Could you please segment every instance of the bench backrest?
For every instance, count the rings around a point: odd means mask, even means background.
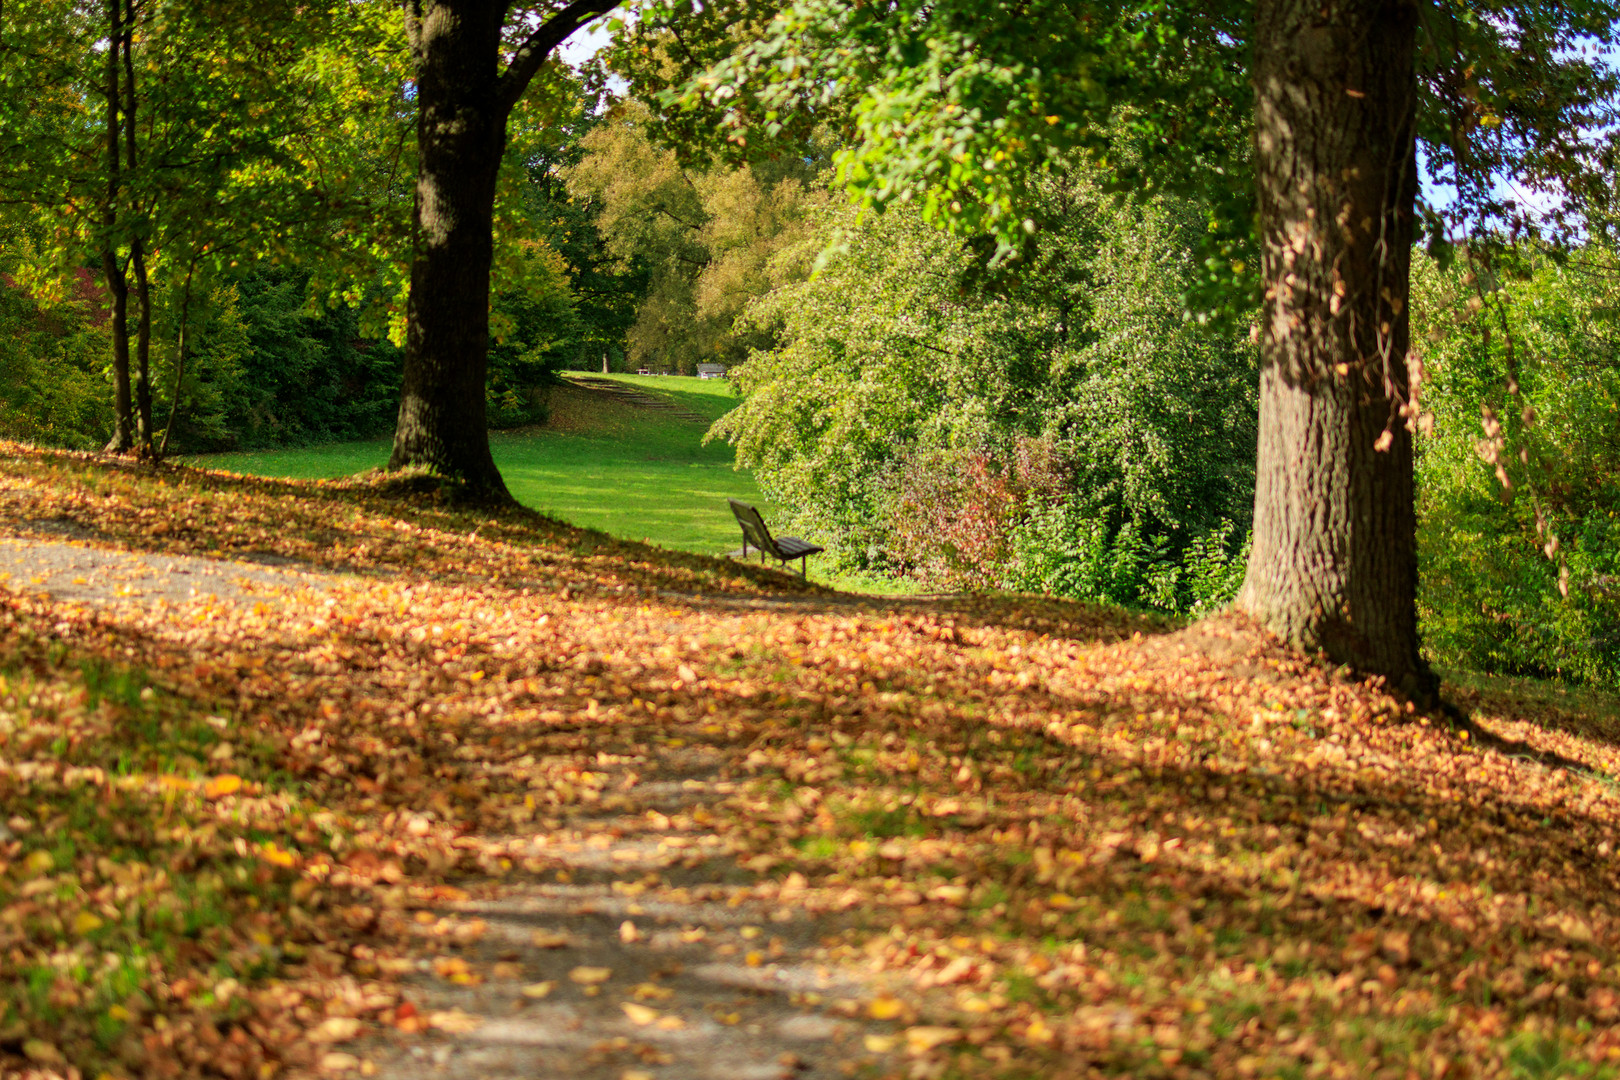
[[[752,506],[734,499],[727,499],[732,511],[741,526],[746,542],[764,551],[778,555],[777,546],[757,509]]]

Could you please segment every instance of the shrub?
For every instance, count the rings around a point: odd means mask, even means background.
[[[988,281],[974,253],[903,207],[860,221],[844,210],[825,210],[811,239],[783,253],[781,285],[749,311],[751,319],[775,333],[777,347],[754,352],[733,374],[745,400],[711,431],[737,445],[739,463],[754,467],[767,497],[788,511],[794,531],[830,546],[834,559],[852,568],[906,573],[942,588],[1014,587],[1180,610],[1229,594],[1230,565],[1210,563],[1217,546],[1227,559],[1252,514],[1256,411],[1253,347],[1235,336],[1203,331],[1181,318],[1180,293],[1196,275],[1191,259],[1197,208],[1168,199],[1124,206],[1073,176],[1050,181],[1054,227],[1015,280]],[[820,272],[807,279],[799,272],[819,256]]]
[[[1500,257],[1493,275],[1484,269],[1420,267],[1415,298],[1416,332],[1435,339],[1425,357],[1429,378],[1421,399],[1432,412],[1432,435],[1418,440],[1420,615],[1426,648],[1434,663],[1485,671],[1610,684],[1620,683],[1620,439],[1620,336],[1612,315],[1620,292],[1606,271],[1614,255],[1594,245],[1565,261],[1527,250]],[[1488,308],[1462,332],[1452,332],[1453,318],[1482,284]]]
[[[73,449],[98,449],[110,435],[111,389],[105,375],[110,356],[110,337],[100,291],[92,274],[85,270],[69,280],[65,295],[55,298],[33,294],[0,273],[0,436],[43,445]]]

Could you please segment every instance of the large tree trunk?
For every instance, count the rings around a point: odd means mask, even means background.
[[[486,384],[494,193],[506,137],[507,108],[498,100],[498,61],[504,4],[487,0],[442,1],[425,7],[416,33],[419,167],[415,207],[415,249],[412,262],[402,397],[389,469],[423,465],[462,482],[468,496],[496,501],[511,501],[489,450],[486,423]]]
[[[125,453],[135,445],[132,418],[127,309],[128,289],[124,269],[117,256],[116,232],[120,181],[120,121],[121,105],[119,71],[120,49],[123,33],[120,0],[107,0],[109,35],[105,89],[106,107],[106,154],[107,184],[102,216],[101,262],[112,304],[111,324],[115,402],[114,433],[104,450],[111,453]]]
[[[1407,397],[1408,291],[1416,190],[1414,49],[1417,8],[1411,0],[1260,0],[1256,36],[1256,158],[1265,299],[1261,317],[1260,436],[1252,555],[1238,604],[1281,638],[1361,671],[1387,676],[1390,685],[1420,700],[1431,696],[1435,681],[1419,654],[1415,607],[1416,558],[1412,444],[1401,409]]]

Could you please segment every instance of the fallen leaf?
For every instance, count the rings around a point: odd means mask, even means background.
[[[906,1029],[905,1034],[908,1052],[917,1055],[924,1054],[936,1048],[959,1040],[962,1036],[962,1032],[956,1028],[937,1026],[914,1026]]]
[[[223,774],[214,777],[207,782],[204,789],[205,797],[211,801],[220,799],[235,793],[241,789],[243,785],[242,777],[232,774]]]
[[[428,1015],[429,1026],[450,1034],[465,1034],[477,1029],[483,1022],[482,1018],[457,1008],[445,1011],[437,1011]]]
[[[611,969],[603,967],[580,966],[572,969],[569,973],[569,977],[573,982],[583,985],[592,985],[602,983],[611,978],[612,973]]]
[[[660,1015],[659,1011],[633,1002],[625,1002],[620,1006],[631,1022],[639,1026],[645,1026],[658,1019]]]
[[[868,1006],[867,1012],[871,1018],[879,1020],[890,1020],[902,1016],[907,1010],[906,1004],[896,998],[885,995],[872,1000]]]
[[[362,1026],[360,1020],[350,1017],[331,1017],[325,1020],[308,1034],[311,1041],[322,1043],[331,1043],[347,1041],[357,1036]]]
[[[674,996],[674,989],[648,982],[642,982],[631,989],[632,996],[638,1000],[666,1000]]]
[[[60,1050],[52,1043],[36,1038],[32,1038],[24,1041],[22,1048],[23,1055],[29,1060],[41,1065],[56,1065],[65,1063],[65,1058]]]

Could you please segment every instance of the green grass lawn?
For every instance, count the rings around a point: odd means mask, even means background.
[[[762,497],[751,471],[734,469],[734,450],[724,442],[701,443],[706,425],[621,403],[603,394],[565,385],[552,391],[550,423],[543,427],[491,434],[492,452],[512,494],[525,505],[569,523],[678,550],[717,556],[739,548],[741,534],[725,502],[730,496],[759,506],[769,524],[780,516]],[[382,466],[390,453],[389,439],[265,451],[206,455],[187,459],[192,465],[260,476],[305,479],[335,479]],[[671,376],[608,375],[612,379],[665,398],[713,422],[741,402],[726,380]],[[810,559],[810,579],[849,592],[901,595],[921,591],[913,580],[830,573],[827,559]]]
[[[546,427],[491,434],[492,451],[511,492],[520,502],[566,522],[689,552],[719,554],[739,547],[741,536],[725,500],[729,496],[760,505],[760,492],[750,472],[735,470],[733,448],[718,441],[703,446],[704,425],[621,404],[600,394],[564,385],[552,394],[552,421]],[[390,449],[388,439],[268,451],[211,455],[190,459],[192,464],[261,476],[313,479],[342,477],[384,465]],[[620,380],[661,395],[702,416],[715,420],[739,402],[725,381],[677,377],[614,376]]]

